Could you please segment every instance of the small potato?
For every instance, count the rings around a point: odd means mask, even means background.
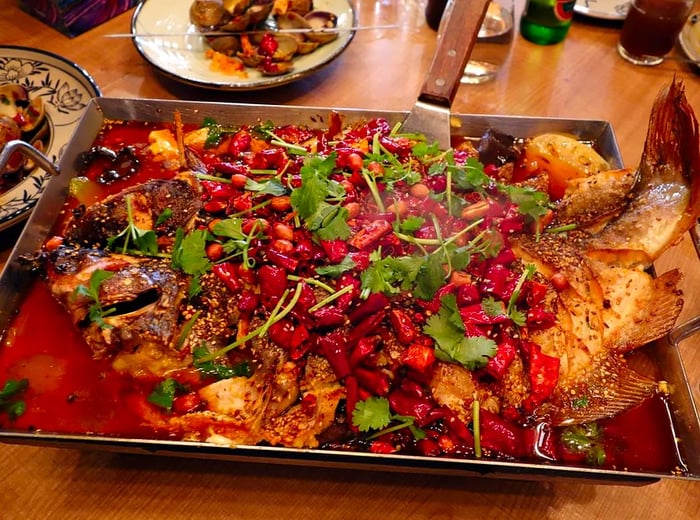
[[[578,141],[575,137],[563,134],[548,133],[535,136],[527,141],[522,156],[516,169],[514,180],[520,181],[543,172],[547,173],[549,180],[549,194],[554,199],[558,199],[563,196],[570,179],[585,177],[610,169],[609,163],[589,145]]]

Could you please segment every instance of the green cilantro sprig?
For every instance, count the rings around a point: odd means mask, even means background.
[[[322,240],[347,239],[350,235],[350,229],[347,223],[347,219],[349,214],[346,208],[340,205],[345,195],[345,190],[341,184],[331,179],[330,175],[335,168],[336,154],[332,153],[327,158],[311,157],[300,170],[302,185],[293,190],[290,197],[292,206],[299,218],[303,220],[307,228]]]
[[[20,417],[26,410],[26,403],[19,398],[26,390],[29,385],[29,380],[25,378],[18,380],[7,380],[4,385],[0,390],[0,413],[6,413],[12,422]]]
[[[214,377],[218,379],[226,379],[234,377],[249,377],[252,373],[250,365],[246,362],[242,362],[232,366],[225,365],[221,363],[216,363],[212,360],[202,361],[209,353],[209,350],[203,345],[193,349],[193,365],[198,371],[204,375]]]
[[[391,432],[400,430],[404,428],[409,428],[415,440],[419,440],[426,437],[425,432],[419,428],[415,426],[415,417],[396,414],[391,413],[389,401],[386,398],[374,396],[356,403],[355,408],[352,413],[352,420],[354,425],[362,432],[368,432],[372,430],[380,430],[367,437],[370,440]],[[391,422],[396,422],[396,424],[389,426]]]
[[[447,294],[441,298],[441,306],[439,312],[429,317],[423,329],[424,332],[435,340],[435,357],[442,361],[458,363],[471,370],[481,368],[487,364],[488,360],[496,354],[498,344],[493,340],[483,336],[471,337],[465,337],[465,328],[456,301],[455,294]]]
[[[117,311],[114,307],[104,308],[102,303],[99,297],[101,285],[107,280],[113,277],[116,273],[100,269],[97,269],[92,272],[87,286],[81,284],[76,287],[74,291],[74,296],[82,296],[86,297],[92,301],[88,309],[88,317],[90,321],[96,323],[101,329],[109,329],[113,327],[104,321],[104,318]]]
[[[158,256],[158,246],[156,233],[152,230],[145,230],[138,227],[135,223],[133,218],[132,195],[126,195],[125,200],[127,215],[127,225],[120,233],[107,239],[107,248],[113,249],[116,243],[121,240],[122,244],[120,248],[121,253],[134,252],[145,255],[154,256]],[[160,216],[156,224],[160,223],[170,216],[172,210],[167,210],[171,212]]]
[[[603,443],[603,429],[596,423],[592,422],[579,425],[570,426],[562,431],[561,436],[561,440],[565,448],[572,453],[579,454],[585,454],[586,461],[591,465],[602,466],[606,460],[606,455]]]
[[[182,229],[178,228],[176,231],[176,235],[171,258],[171,264],[174,268],[179,269],[187,274],[192,276],[189,289],[189,296],[190,298],[198,294],[201,290],[200,277],[211,269],[212,265],[206,254],[206,249],[207,230],[196,230],[186,235]]]
[[[184,387],[173,378],[167,378],[157,384],[147,398],[149,402],[157,406],[165,409],[169,411],[171,410],[177,393],[183,391]]]

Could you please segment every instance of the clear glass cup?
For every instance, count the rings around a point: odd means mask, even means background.
[[[649,66],[657,65],[663,62],[664,58],[672,49],[689,15],[693,5],[693,0],[631,0],[629,10],[620,34],[620,39],[618,43],[618,52],[625,59],[633,64]]]
[[[494,79],[508,57],[513,39],[514,29],[513,0],[492,0],[490,3],[465,70],[460,83],[469,84],[480,84]]]

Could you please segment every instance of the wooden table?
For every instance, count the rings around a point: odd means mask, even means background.
[[[700,509],[700,486],[688,481],[664,481],[644,487],[602,486],[582,483],[511,481],[203,461],[4,445],[0,447],[0,518],[119,519],[249,518],[254,519],[301,518],[346,519],[467,518],[497,519],[696,518]],[[208,91],[187,87],[162,78],[143,60],[129,40],[105,40],[104,34],[129,32],[130,11],[74,39],[67,38],[18,9],[16,0],[0,0],[0,44],[20,45],[53,51],[79,64],[89,72],[107,96],[203,100],[384,109],[408,109],[413,105],[435,46],[435,33],[425,26],[423,15],[425,0],[355,0],[360,24],[400,24],[399,30],[358,32],[345,54],[317,74],[290,85],[266,91],[232,93]],[[609,120],[614,127],[625,162],[635,166],[641,154],[649,111],[656,93],[676,75],[684,80],[690,102],[700,111],[700,77],[692,67],[673,58],[654,68],[636,67],[620,59],[615,50],[620,24],[576,18],[566,41],[554,46],[536,46],[516,36],[507,65],[494,82],[477,86],[462,86],[453,105],[454,111]],[[679,265],[685,272],[686,306],[680,321],[700,312],[700,271],[691,241],[686,238],[657,262],[660,271]],[[700,388],[700,352],[687,341],[681,346],[696,399]],[[0,233],[0,264],[5,261],[20,230],[14,228]],[[523,0],[515,0],[518,20]]]

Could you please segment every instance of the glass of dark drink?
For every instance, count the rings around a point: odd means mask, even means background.
[[[621,33],[618,49],[619,54],[627,60],[635,64],[648,66],[660,64],[671,50],[692,9],[693,0],[632,0]]]

